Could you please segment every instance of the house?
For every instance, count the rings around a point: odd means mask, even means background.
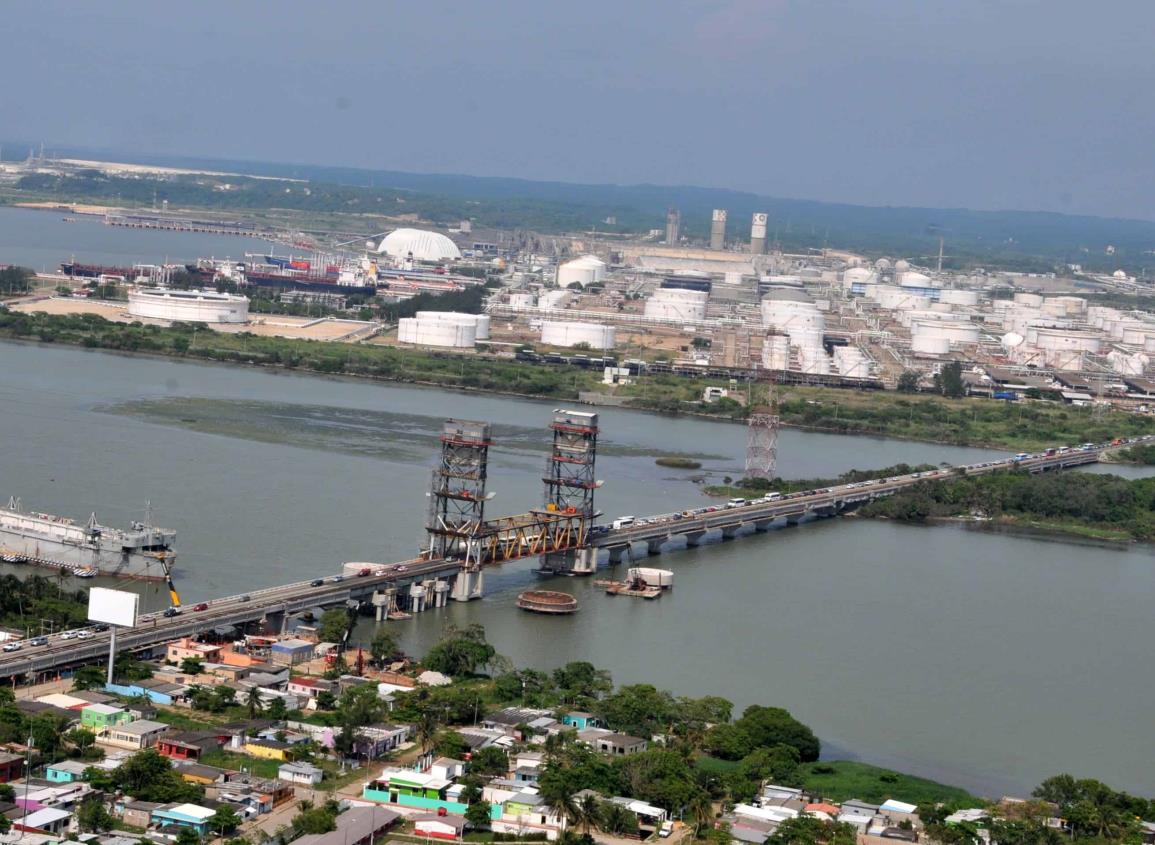
[[[778,826],[777,822],[755,819],[745,816],[729,816],[724,819],[730,825],[730,833],[732,840],[753,845],[763,845],[776,830]]]
[[[272,760],[285,761],[291,745],[274,739],[247,738],[242,748],[243,752],[251,756]]]
[[[514,781],[519,784],[530,785],[536,785],[540,779],[541,771],[538,767],[520,766],[513,770]]]
[[[312,787],[321,783],[324,773],[322,769],[307,762],[294,762],[282,764],[278,769],[278,778],[290,783],[306,785]]]
[[[507,797],[499,808],[499,816],[491,821],[491,827],[495,833],[504,833],[525,836],[529,834],[544,834],[547,840],[555,840],[564,826],[550,809],[543,798],[536,791],[524,790]]]
[[[191,638],[186,637],[167,645],[165,658],[167,662],[179,665],[186,659],[197,659],[204,663],[219,663],[222,650],[222,646],[197,642]]]
[[[802,789],[776,785],[768,783],[762,786],[761,797],[761,803],[763,806],[771,804],[780,805],[784,805],[788,802],[802,802]]]
[[[40,831],[56,835],[61,835],[65,833],[72,819],[72,815],[70,811],[54,807],[46,807],[35,811],[14,820],[13,827],[18,830],[31,831]]]
[[[54,783],[69,783],[83,780],[88,764],[80,761],[67,760],[51,764],[46,767],[45,776],[48,781]]]
[[[0,783],[6,783],[23,777],[24,773],[24,758],[22,755],[4,751],[0,751]]]
[[[424,815],[413,818],[415,835],[448,840],[456,840],[461,838],[467,825],[464,816],[451,814],[445,815]]]
[[[101,740],[104,744],[127,749],[138,750],[154,747],[162,736],[169,730],[169,726],[163,723],[146,720],[141,720],[111,727]]]
[[[463,761],[442,757],[434,760],[429,769],[429,773],[435,777],[447,780],[452,780],[463,775],[465,771],[465,764]]]
[[[384,769],[381,774],[366,784],[361,795],[366,800],[415,808],[463,814],[468,807],[462,802],[450,800],[447,793],[452,781],[426,773],[403,769]]]
[[[125,803],[119,807],[120,817],[124,824],[143,829],[148,827],[152,822],[152,812],[163,805],[159,803],[133,800]]]
[[[336,830],[327,833],[306,835],[294,840],[293,845],[371,845],[386,833],[400,818],[400,814],[381,806],[351,807],[336,817]]]
[[[154,704],[159,705],[172,705],[174,701],[182,699],[187,691],[187,686],[154,679],[125,684],[115,684],[107,685],[106,689],[119,695],[133,698],[144,697]]]
[[[124,724],[132,721],[132,716],[125,709],[105,704],[95,703],[83,707],[81,711],[81,726],[90,730],[99,736],[113,726]]]
[[[580,731],[593,727],[604,727],[602,720],[590,713],[581,711],[574,711],[563,715],[562,720],[563,725],[574,728]]]
[[[646,751],[648,743],[645,739],[624,734],[610,732],[598,735],[591,744],[600,753],[616,756],[623,756]]]
[[[637,817],[641,827],[656,830],[668,819],[668,812],[663,808],[654,806],[645,802],[626,797],[611,797],[611,802],[623,807],[633,813]]]
[[[552,720],[552,711],[536,709],[511,707],[487,715],[481,721],[481,727],[488,730],[495,730],[500,731],[506,735],[519,740],[525,739],[520,729],[521,725],[529,725],[537,720],[545,718]]]
[[[205,785],[225,781],[233,773],[225,769],[196,763],[185,763],[174,767],[175,771],[187,782]]]
[[[322,693],[333,693],[333,682],[322,679],[307,677],[298,677],[289,679],[287,686],[287,693],[314,701]]]
[[[84,707],[92,703],[84,699],[64,693],[53,693],[37,697],[36,701],[66,710],[79,711]]]
[[[194,761],[200,759],[205,753],[220,749],[223,744],[223,739],[216,731],[182,731],[168,734],[159,739],[157,743],[157,749],[160,754],[176,761]]]
[[[247,773],[229,773],[224,782],[215,782],[205,787],[205,799],[242,805],[251,809],[254,814],[270,812],[275,808],[293,799],[295,792],[292,784],[280,779],[263,778]]]
[[[391,752],[409,740],[411,728],[406,725],[379,724],[357,729],[353,744],[353,756],[375,760]]]
[[[270,649],[270,659],[273,664],[284,666],[292,666],[307,662],[313,658],[316,647],[314,643],[302,639],[290,638],[273,643]]]
[[[191,829],[203,836],[208,830],[208,821],[214,814],[214,809],[190,803],[161,805],[152,811],[151,818],[151,824],[159,827],[172,826]]]

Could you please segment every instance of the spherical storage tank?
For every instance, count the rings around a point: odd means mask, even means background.
[[[604,350],[613,348],[616,338],[615,327],[593,323],[577,322],[543,321],[541,339],[542,343],[550,346],[571,347],[584,343],[592,349]]]
[[[411,257],[415,260],[436,262],[461,258],[461,253],[452,240],[437,232],[407,228],[400,228],[386,235],[378,247],[378,253],[401,259]]]
[[[601,282],[604,278],[606,265],[603,261],[592,255],[587,255],[558,266],[557,283],[559,288],[568,288],[570,284],[577,283],[584,287]]]
[[[214,290],[180,290],[140,288],[130,291],[128,295],[128,313],[132,316],[184,322],[211,323],[246,323],[249,318],[249,299],[243,296],[218,292]]]

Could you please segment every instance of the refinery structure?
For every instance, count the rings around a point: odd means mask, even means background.
[[[734,379],[851,387],[893,388],[913,374],[925,388],[947,363],[962,363],[968,391],[990,394],[1039,389],[1078,403],[1155,396],[1155,315],[1097,302],[1094,293],[1135,293],[1145,289],[1122,269],[1109,276],[1089,276],[1073,265],[1068,278],[990,270],[944,271],[941,243],[938,257],[868,256],[828,249],[793,255],[778,248],[776,222],[764,211],[738,217],[721,208],[691,216],[669,207],[664,228],[636,237],[596,233],[562,236],[475,230],[469,220],[440,231],[408,225],[361,238],[282,254],[245,252],[240,259],[205,258],[185,266],[104,267],[68,262],[60,270],[74,280],[123,282],[129,290],[126,308],[122,319],[213,324],[221,331],[253,331],[331,341],[360,342],[513,357],[546,364],[573,363],[605,370],[606,395],[646,370]],[[251,313],[249,296],[258,289],[282,302],[316,306],[325,313],[313,320]],[[420,294],[422,307],[392,321],[348,313],[367,302],[400,304]],[[480,314],[438,308],[438,296],[480,290]],[[702,399],[745,399],[720,381],[718,390]],[[193,282],[181,289],[169,285],[176,273]],[[55,310],[82,309],[66,303]]]

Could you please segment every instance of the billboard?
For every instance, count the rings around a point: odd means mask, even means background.
[[[90,621],[99,622],[125,627],[134,627],[137,621],[139,597],[136,593],[96,587],[89,590],[88,617]]]

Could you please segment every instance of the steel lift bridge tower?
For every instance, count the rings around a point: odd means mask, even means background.
[[[432,474],[429,509],[426,527],[429,543],[427,553],[430,558],[461,558],[465,563],[455,582],[454,599],[465,600],[481,596],[482,582],[480,551],[477,537],[484,529],[484,504],[494,494],[486,492],[488,450],[491,444],[489,423],[449,419],[445,422],[440,438],[441,448],[438,463]]]
[[[598,414],[556,408],[550,427],[553,433],[553,441],[543,480],[545,487],[545,515],[560,518],[564,524],[558,526],[569,537],[558,537],[554,545],[566,549],[541,554],[541,571],[570,574],[590,574],[596,569],[596,549],[588,548],[588,539],[597,513],[594,507],[594,492],[603,483],[594,477],[598,432]]]

